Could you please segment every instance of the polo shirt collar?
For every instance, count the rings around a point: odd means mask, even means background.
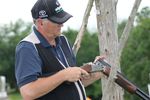
[[[52,47],[48,42],[41,34],[35,27],[34,25],[33,27],[33,31],[38,38],[41,44],[45,47]],[[58,47],[61,43],[59,35],[58,37],[56,37],[55,41],[56,39],[56,47]]]

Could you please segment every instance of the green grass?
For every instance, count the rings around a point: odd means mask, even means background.
[[[8,94],[8,96],[9,100],[22,100],[22,98],[20,94],[21,93],[16,92],[14,93]]]

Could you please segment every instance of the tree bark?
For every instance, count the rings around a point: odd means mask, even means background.
[[[103,54],[107,54],[107,57],[108,63],[109,61],[112,66],[111,71],[108,80],[106,78],[102,78],[102,87],[103,95],[102,100],[123,100],[123,94],[124,94],[123,90],[114,83],[114,79],[117,71],[120,71],[120,58],[121,54],[126,42],[127,42],[128,37],[131,30],[132,29],[135,16],[141,2],[141,0],[136,0],[134,6],[130,15],[128,21],[121,37],[119,41],[118,42],[117,26],[117,22],[116,9],[117,1],[115,0],[95,0],[96,7],[97,11],[97,24],[99,35],[98,33],[99,41],[100,53]],[[120,44],[119,42],[120,40]]]
[[[86,29],[88,23],[88,19],[90,15],[91,10],[93,5],[94,0],[89,0],[88,3],[86,10],[84,14],[84,15],[81,27],[80,28],[79,32],[77,36],[74,44],[73,47],[74,54],[76,55],[80,47],[81,42],[84,35],[84,33]]]
[[[122,52],[126,42],[127,42],[127,40],[129,36],[131,30],[133,26],[134,21],[136,14],[141,2],[141,0],[136,0],[133,7],[129,17],[128,20],[128,21],[125,27],[121,37],[119,41],[119,59],[120,57]]]
[[[108,61],[112,66],[109,78],[108,79],[104,78],[102,78],[102,91],[103,93],[102,100],[123,100],[123,90],[118,85],[114,83],[114,76],[116,76],[116,71],[121,69],[119,67],[120,65],[118,57],[118,42],[117,25],[116,7],[116,1],[114,0],[95,0],[96,7],[97,13],[97,21],[98,33],[100,54],[107,54],[106,58]]]

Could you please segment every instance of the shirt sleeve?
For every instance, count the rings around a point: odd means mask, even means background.
[[[18,87],[20,87],[33,81],[37,80],[37,78],[41,75],[42,71],[41,70],[42,62],[40,58],[39,57],[38,52],[37,52],[35,47],[34,44],[33,44],[29,42],[22,42],[18,44],[16,48],[16,52],[15,57],[16,55],[15,68],[15,74],[17,82]]]

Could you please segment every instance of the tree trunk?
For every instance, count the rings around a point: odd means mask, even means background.
[[[90,15],[91,10],[93,5],[94,0],[89,0],[88,3],[87,7],[85,11],[83,19],[82,24],[80,28],[79,32],[74,43],[73,47],[73,51],[75,55],[76,55],[80,47],[81,42],[85,31],[88,23],[88,19]]]
[[[106,58],[107,60],[111,65],[112,66],[110,74],[108,79],[105,77],[102,78],[102,89],[103,95],[102,100],[123,100],[123,95],[124,93],[122,88],[113,82],[117,71],[120,71],[120,58],[122,51],[129,36],[130,31],[133,26],[133,24],[135,17],[137,11],[141,2],[141,0],[135,0],[135,2],[127,23],[121,37],[119,41],[118,40],[117,28],[117,24],[116,7],[118,0],[95,0],[95,2],[97,13],[97,22],[99,43],[99,47],[101,55],[106,55]],[[76,55],[80,47],[80,46],[83,36],[85,30],[88,22],[88,20],[93,3],[93,0],[89,0],[84,16],[82,24],[79,32],[75,42],[73,48],[75,55]]]
[[[97,20],[98,34],[100,51],[101,55],[104,54],[108,55],[105,57],[112,66],[109,78],[106,81],[106,77],[102,78],[102,89],[103,95],[102,100],[123,100],[123,89],[118,86],[118,85],[114,83],[114,76],[116,76],[116,71],[121,69],[118,67],[120,66],[118,52],[118,47],[119,43],[118,42],[117,25],[116,7],[116,1],[114,0],[95,0],[96,7],[97,13]]]

